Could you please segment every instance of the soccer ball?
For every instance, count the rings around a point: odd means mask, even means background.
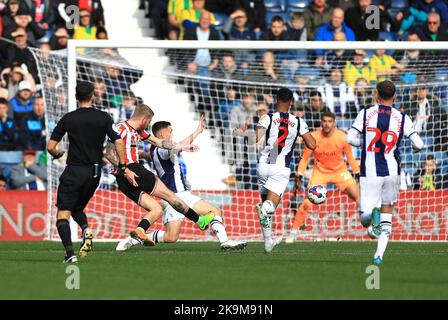
[[[315,185],[317,186],[312,186],[308,191],[307,196],[308,198],[312,203],[317,205],[322,203],[325,202],[325,201],[327,197],[327,190],[324,186],[320,185]]]

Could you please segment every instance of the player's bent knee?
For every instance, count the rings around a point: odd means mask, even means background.
[[[371,213],[360,212],[360,221],[363,227],[367,228],[368,227],[371,225]]]
[[[58,211],[57,215],[57,219],[60,220],[62,219],[69,220],[71,215],[71,211],[65,210],[62,210]]]
[[[221,211],[220,209],[216,207],[212,207],[211,212],[212,210],[215,214],[215,216],[221,216]]]
[[[167,243],[174,243],[178,241],[179,237],[179,235],[177,234],[169,234],[165,233],[164,238],[164,242]]]

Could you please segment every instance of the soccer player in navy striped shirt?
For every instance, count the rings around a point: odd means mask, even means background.
[[[359,206],[361,223],[365,227],[372,228],[369,234],[378,238],[377,249],[374,255],[374,264],[381,265],[392,229],[392,214],[393,206],[398,197],[400,170],[400,159],[399,148],[403,137],[409,138],[415,149],[420,150],[424,147],[424,143],[414,129],[410,117],[393,107],[397,95],[395,85],[390,81],[384,81],[377,84],[375,93],[377,104],[360,111],[347,135],[347,142],[354,146],[362,146],[360,180],[360,197]]]

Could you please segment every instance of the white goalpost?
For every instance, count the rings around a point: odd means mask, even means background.
[[[319,92],[322,99],[322,110],[326,107],[337,114],[337,128],[346,131],[361,108],[375,103],[373,96],[375,80],[390,79],[396,83],[398,91],[396,106],[411,116],[426,144],[426,148],[420,154],[412,153],[409,142],[404,140],[400,146],[402,169],[400,195],[395,211],[393,241],[448,241],[448,42],[333,42],[219,41],[164,41],[144,39],[137,41],[100,41],[69,40],[67,52],[45,52],[34,50],[47,108],[47,127],[50,132],[65,113],[76,109],[75,90],[77,78],[95,83],[95,106],[110,113],[115,121],[122,121],[132,113],[132,106],[141,100],[155,111],[154,122],[162,120],[172,122],[175,140],[180,140],[195,130],[201,113],[206,115],[206,130],[195,143],[201,148],[197,153],[183,153],[184,170],[193,192],[220,208],[230,238],[245,240],[262,240],[254,205],[259,202],[256,180],[257,153],[253,141],[254,125],[262,112],[273,111],[273,94],[280,86],[294,90],[295,100],[291,113],[304,117],[311,127],[318,128],[319,111],[311,106],[310,95]],[[118,190],[113,176],[109,174],[110,164],[104,163],[101,185],[85,210],[97,240],[114,241],[125,237],[137,224],[144,212]],[[356,206],[343,194],[329,185],[328,199],[324,204],[314,207],[307,216],[305,229],[299,232],[299,240],[326,240],[363,241],[369,239],[360,224]],[[273,220],[274,233],[285,236],[289,231],[297,208],[303,198],[313,165],[310,160],[301,188],[295,190],[293,176],[303,150],[303,143],[299,138],[291,162],[291,180]],[[59,176],[66,165],[63,159],[48,162],[48,240],[57,239],[55,202]],[[213,240],[211,233],[198,231],[193,224],[185,220],[180,240]],[[375,50],[384,50],[393,60],[379,56]],[[80,237],[77,228],[73,223],[73,239]],[[151,159],[143,159],[145,166],[151,168]],[[353,148],[354,156],[359,158],[360,150]],[[160,229],[163,225],[159,221],[154,227]],[[436,168],[428,168],[429,161]],[[62,143],[67,148],[66,137]]]

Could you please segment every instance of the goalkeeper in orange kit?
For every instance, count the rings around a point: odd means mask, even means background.
[[[355,159],[350,145],[346,141],[346,134],[342,131],[336,128],[335,114],[326,111],[321,118],[321,129],[311,132],[316,141],[316,148],[314,151],[306,147],[296,172],[296,186],[299,188],[311,154],[314,154],[314,166],[311,178],[308,185],[308,189],[313,186],[318,185],[326,186],[332,182],[342,192],[346,193],[351,200],[358,202],[359,192],[357,182],[360,170],[359,165]],[[297,210],[296,214],[290,234],[286,239],[286,243],[291,243],[295,241],[300,227],[304,226],[306,215],[313,205],[308,199],[305,199]],[[349,172],[343,157],[344,153],[351,168],[357,180],[355,180]]]

